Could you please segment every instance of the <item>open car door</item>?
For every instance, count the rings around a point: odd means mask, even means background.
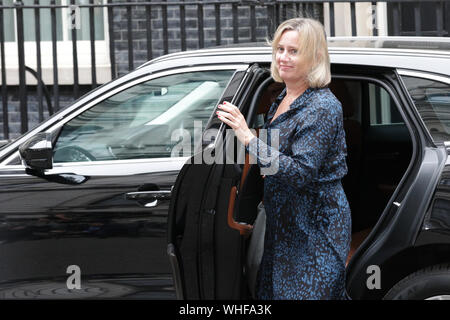
[[[205,130],[216,129],[217,134],[213,142],[203,140],[203,149],[189,159],[180,172],[173,189],[168,218],[168,255],[172,267],[174,282],[178,299],[238,299],[246,296],[246,288],[243,276],[246,252],[246,242],[256,215],[257,202],[248,206],[254,209],[251,213],[238,214],[239,208],[245,201],[236,190],[242,189],[244,164],[239,164],[236,156],[228,157],[231,153],[235,154],[237,144],[234,135],[226,135],[226,126],[214,115]],[[269,71],[255,64],[249,67],[245,73],[236,74],[221,101],[225,100],[237,105],[244,114],[253,114],[249,110],[255,103],[255,93],[263,81],[268,79],[270,75]],[[262,183],[258,183],[252,192],[260,193],[246,200],[259,202],[262,197]],[[261,179],[259,173],[252,170],[252,174]],[[212,157],[215,161],[206,161]]]

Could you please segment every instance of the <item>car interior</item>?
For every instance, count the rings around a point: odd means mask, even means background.
[[[342,182],[352,211],[352,239],[350,252],[346,263],[348,264],[353,254],[370,233],[382,214],[408,166],[412,156],[412,141],[406,125],[389,93],[379,84],[366,80],[335,77],[328,87],[342,104],[347,147],[347,160],[348,172]],[[265,225],[264,209],[262,201],[263,191],[263,178],[259,172],[259,167],[248,159],[241,167],[241,176],[240,183],[231,193],[228,209],[228,223],[230,227],[238,230],[247,238],[245,274],[249,295],[254,297],[254,291],[256,276],[263,249]],[[263,82],[266,87],[260,95],[256,110],[257,116],[251,115],[247,117],[250,127],[257,129],[261,126],[273,101],[283,89],[283,85],[272,81]]]

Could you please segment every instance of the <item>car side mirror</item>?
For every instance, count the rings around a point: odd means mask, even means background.
[[[28,140],[19,147],[19,153],[23,163],[26,167],[35,170],[40,171],[53,168],[53,155],[51,135],[50,133],[41,132],[37,134]]]
[[[65,184],[76,185],[81,184],[89,180],[89,177],[71,173],[45,174],[44,170],[53,168],[53,161],[52,138],[51,133],[38,133],[20,146],[19,151],[20,156],[26,168],[25,172],[30,175],[44,179],[50,182]]]

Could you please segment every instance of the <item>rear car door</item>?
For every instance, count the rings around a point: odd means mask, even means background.
[[[53,168],[39,176],[30,175],[20,163],[17,150],[2,160],[0,170],[0,298],[21,298],[130,298],[175,298],[166,250],[167,212],[172,187],[180,169],[193,152],[199,137],[225,89],[234,79],[237,70],[245,69],[246,65],[205,65],[207,66],[179,68],[139,77],[101,95],[53,124],[46,132],[53,137]]]
[[[386,89],[402,114],[406,123],[410,129],[413,147],[410,163],[398,185],[391,187],[389,183],[383,185],[385,190],[395,187],[381,216],[366,239],[357,250],[347,268],[347,291],[352,299],[379,299],[388,297],[389,290],[406,277],[429,263],[424,255],[420,253],[420,246],[433,232],[428,224],[430,204],[432,204],[434,192],[447,160],[447,153],[445,146],[448,136],[446,110],[448,97],[448,77],[401,69],[394,72],[383,80]],[[402,153],[401,142],[403,135],[391,122],[385,132],[389,133],[391,143],[377,149],[385,153],[375,152],[365,154],[371,162],[380,161],[382,156],[391,163],[396,158],[401,161],[407,158],[396,157],[396,153]],[[380,268],[382,275],[379,288],[374,288],[369,285],[370,269],[374,266]],[[375,131],[369,132],[371,146],[376,148],[383,137]],[[387,179],[381,173],[372,180]],[[439,81],[427,81],[430,77]],[[391,170],[391,177],[396,173]],[[390,117],[392,123],[395,117]],[[438,258],[438,252],[434,256]]]
[[[450,77],[446,76],[406,70],[401,70],[400,72],[402,79],[421,118],[431,138],[436,146],[446,156],[443,160],[442,172],[438,183],[428,212],[423,222],[422,228],[417,238],[417,245],[425,245],[447,243],[449,242],[449,236],[447,231],[450,219],[448,212],[449,205],[448,196],[448,179],[450,168],[448,157],[450,145],[450,118],[449,114],[450,102]]]

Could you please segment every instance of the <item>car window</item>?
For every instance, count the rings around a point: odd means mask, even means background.
[[[329,88],[342,104],[344,119],[356,122],[360,125],[365,121],[362,120],[363,116],[362,111],[364,108],[364,114],[368,112],[367,116],[364,117],[369,125],[373,127],[385,125],[404,124],[404,121],[399,111],[397,106],[386,89],[378,84],[372,82],[346,79],[334,78],[330,84]]]
[[[402,76],[403,80],[407,88],[409,93],[412,98],[419,113],[434,141],[439,142],[450,141],[450,85],[445,83],[427,79],[409,76]]]
[[[54,162],[102,161],[106,160],[172,157],[175,151],[180,151],[174,156],[190,156],[194,149],[195,135],[201,135],[222,93],[235,70],[215,70],[184,73],[171,75],[155,79],[136,85],[110,97],[89,109],[68,122],[62,127],[54,149]]]
[[[370,108],[370,125],[387,125],[404,123],[404,122],[394,102],[389,94],[385,89],[378,85],[369,82],[368,87],[369,100]]]

